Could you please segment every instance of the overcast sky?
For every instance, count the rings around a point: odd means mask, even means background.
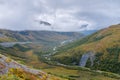
[[[0,28],[16,30],[47,30],[66,31],[74,31],[87,30],[100,29],[106,27],[110,26],[108,25],[116,24],[120,23],[120,0],[0,0]],[[53,24],[50,26],[46,26],[42,24],[39,23],[39,21],[45,21],[51,23],[49,24]]]

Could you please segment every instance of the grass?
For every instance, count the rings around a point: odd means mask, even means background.
[[[53,75],[58,76],[69,79],[70,80],[120,80],[118,79],[107,77],[101,74],[99,74],[92,72],[79,70],[69,69],[62,67],[54,66],[56,67],[46,68],[48,69],[44,69],[42,70],[48,73]]]

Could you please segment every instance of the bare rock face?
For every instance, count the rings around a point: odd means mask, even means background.
[[[17,75],[18,78],[20,78],[20,80],[54,80],[52,79],[57,80],[63,80],[58,78],[60,77],[55,77],[48,74],[40,70],[34,69],[26,66],[22,64],[18,63],[15,61],[5,56],[0,54],[0,77],[4,75],[4,74],[7,75],[14,74],[12,75]],[[22,74],[22,78],[21,76]],[[24,78],[23,76],[24,74]]]
[[[38,75],[42,74],[47,75],[46,73],[39,70],[33,69],[30,68],[24,65],[20,64],[13,60],[9,58],[5,57],[5,56],[0,54],[0,75],[2,75],[8,73],[9,69],[11,68],[15,68],[15,69],[19,68],[24,70],[25,71],[33,74]],[[39,77],[41,77],[40,75]]]
[[[84,67],[85,67],[88,60],[89,58],[91,62],[91,66],[93,66],[95,58],[95,56],[93,52],[91,51],[88,52],[82,55],[81,60],[80,58],[79,66]]]

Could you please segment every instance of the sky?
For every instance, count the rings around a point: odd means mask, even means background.
[[[96,30],[104,28],[114,24],[119,24],[120,22],[120,0],[0,0],[0,29],[22,30],[45,30],[64,31],[74,31],[91,30]],[[44,21],[50,23],[51,25],[51,26],[40,24],[40,21]]]

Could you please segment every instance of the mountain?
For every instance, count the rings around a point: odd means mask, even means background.
[[[66,45],[59,48],[57,53],[54,55],[53,60],[55,60],[59,62],[64,64],[75,65],[83,66],[83,67],[85,66],[96,70],[100,70],[112,72],[120,74],[120,67],[119,69],[120,63],[120,26],[119,24],[117,25],[113,25],[109,27],[98,31],[93,34],[83,38],[79,40],[72,43]]]
[[[80,38],[84,36],[83,34],[75,32],[64,32],[48,31],[26,31],[28,30],[24,31],[17,31],[5,30],[1,29],[0,32],[0,42],[31,42],[31,45],[29,46],[34,47],[36,46],[34,45],[38,45],[39,46],[41,50],[46,50],[47,47],[47,50],[51,49],[55,46],[57,46],[62,42],[68,40],[75,40]]]
[[[22,42],[25,41],[35,41],[33,42],[38,41],[45,41],[43,42],[47,41],[45,42],[49,41],[48,42],[52,41],[50,42],[55,41],[61,41],[72,38],[78,38],[82,36],[83,36],[83,34],[74,32],[62,32],[48,31],[18,31],[4,30],[1,29],[0,32],[0,38],[7,38],[10,39],[7,41],[13,41],[11,40],[16,41]],[[6,41],[2,41],[2,39],[1,40],[1,42],[4,42]]]

